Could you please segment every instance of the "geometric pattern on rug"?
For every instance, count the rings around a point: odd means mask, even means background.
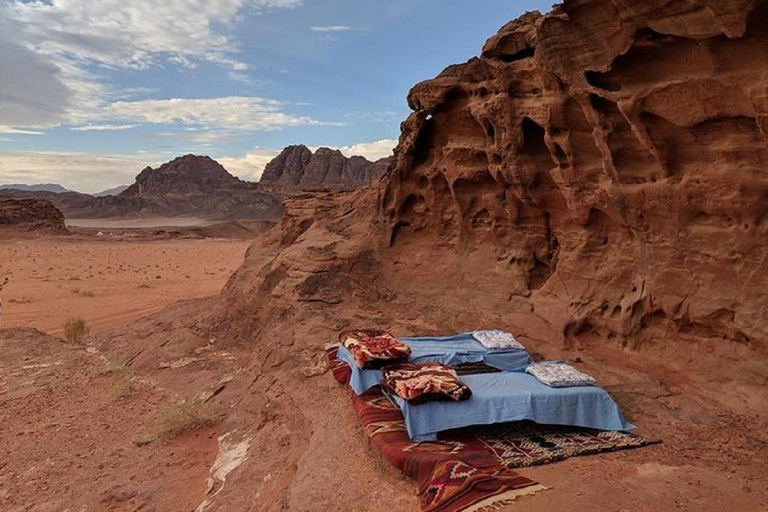
[[[514,471],[513,468],[549,463],[573,456],[612,451],[649,445],[657,442],[633,434],[613,431],[601,431],[576,427],[543,425],[527,421],[469,427],[440,433],[437,441],[416,442],[409,439],[402,414],[396,406],[383,395],[380,386],[375,386],[359,396],[348,388],[354,408],[366,434],[388,462],[416,481],[421,508],[424,512],[438,512],[492,509],[511,502],[519,497],[547,489],[536,482]],[[336,346],[327,346],[326,354],[333,377],[340,383],[347,385],[351,376],[351,370],[347,364],[338,360]]]
[[[504,466],[510,468],[525,467],[553,462],[574,456],[600,453],[640,447],[658,443],[662,441],[647,439],[632,433],[616,431],[604,431],[577,427],[553,425],[542,425],[529,421],[515,422],[471,427],[464,430],[464,434],[477,438],[487,446]]]
[[[483,509],[501,506],[525,495],[546,489],[536,482],[503,465],[489,448],[477,439],[424,442],[414,442],[409,439],[402,414],[382,393],[378,385],[358,397],[348,386],[353,406],[366,434],[387,461],[415,481],[422,511],[429,512],[448,512]],[[339,364],[335,347],[327,347],[327,355],[334,378],[341,383],[348,383],[351,373],[347,364]]]

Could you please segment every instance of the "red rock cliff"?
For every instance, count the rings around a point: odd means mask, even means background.
[[[407,101],[414,111],[404,123],[395,167],[381,199],[380,214],[395,247],[429,239],[443,244],[442,249],[472,258],[479,247],[487,248],[487,271],[497,276],[497,290],[549,309],[548,318],[561,326],[566,337],[592,330],[634,342],[663,333],[686,332],[765,348],[768,331],[768,172],[768,4],[754,0],[714,1],[631,1],[618,5],[592,0],[571,0],[544,16],[532,12],[506,25],[486,43],[481,58],[447,68],[439,77],[414,86]]]

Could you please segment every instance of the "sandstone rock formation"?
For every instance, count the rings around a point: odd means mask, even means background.
[[[403,125],[396,164],[383,193],[379,218],[389,228],[390,244],[397,247],[433,239],[440,251],[484,258],[496,292],[517,303],[534,305],[569,338],[591,331],[635,345],[647,339],[666,339],[685,333],[746,345],[765,352],[768,335],[768,308],[764,307],[768,273],[768,95],[768,4],[757,1],[635,1],[608,4],[591,0],[572,0],[545,16],[532,12],[507,25],[486,43],[481,58],[445,70],[439,77],[416,85],[407,98],[414,111]]]
[[[51,234],[67,234],[64,216],[51,202],[34,199],[16,199],[0,197],[0,229]]]
[[[266,166],[259,184],[279,190],[292,191],[314,189],[350,190],[369,185],[385,172],[390,159],[385,157],[373,163],[360,156],[345,157],[340,151],[322,147],[313,152],[303,145],[293,145],[286,148]]]

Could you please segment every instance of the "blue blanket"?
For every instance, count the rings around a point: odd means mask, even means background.
[[[452,365],[468,363],[484,362],[489,365],[507,371],[521,371],[533,361],[529,353],[523,350],[488,350],[471,336],[471,331],[455,335],[443,337],[397,337],[401,341],[409,346],[412,352],[407,362],[414,363],[432,361]],[[378,385],[381,378],[381,370],[362,370],[358,368],[351,353],[341,345],[338,350],[338,358],[349,364],[352,370],[350,385],[355,393],[359,395],[374,386]]]
[[[587,386],[552,388],[543,384],[527,373],[515,372],[501,372],[488,374],[466,375],[461,376],[462,381],[468,385],[473,395],[467,400],[459,402],[430,402],[413,407],[397,396],[392,397],[403,413],[410,439],[420,441],[437,440],[437,432],[473,425],[528,420],[543,424],[570,425],[605,430],[627,430],[636,428],[624,418],[618,406],[605,390],[597,386]]]

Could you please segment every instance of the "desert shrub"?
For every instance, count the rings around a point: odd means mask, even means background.
[[[187,431],[214,425],[221,419],[220,416],[214,413],[208,408],[206,403],[203,399],[195,397],[186,399],[181,402],[167,405],[159,411],[156,420],[157,432],[158,437],[169,439],[173,438]]]
[[[112,393],[115,399],[123,399],[133,394],[136,390],[134,386],[132,377],[130,373],[118,375],[115,381]]]
[[[75,317],[68,319],[64,326],[64,334],[67,341],[74,344],[81,344],[90,331],[90,328],[82,317]]]

